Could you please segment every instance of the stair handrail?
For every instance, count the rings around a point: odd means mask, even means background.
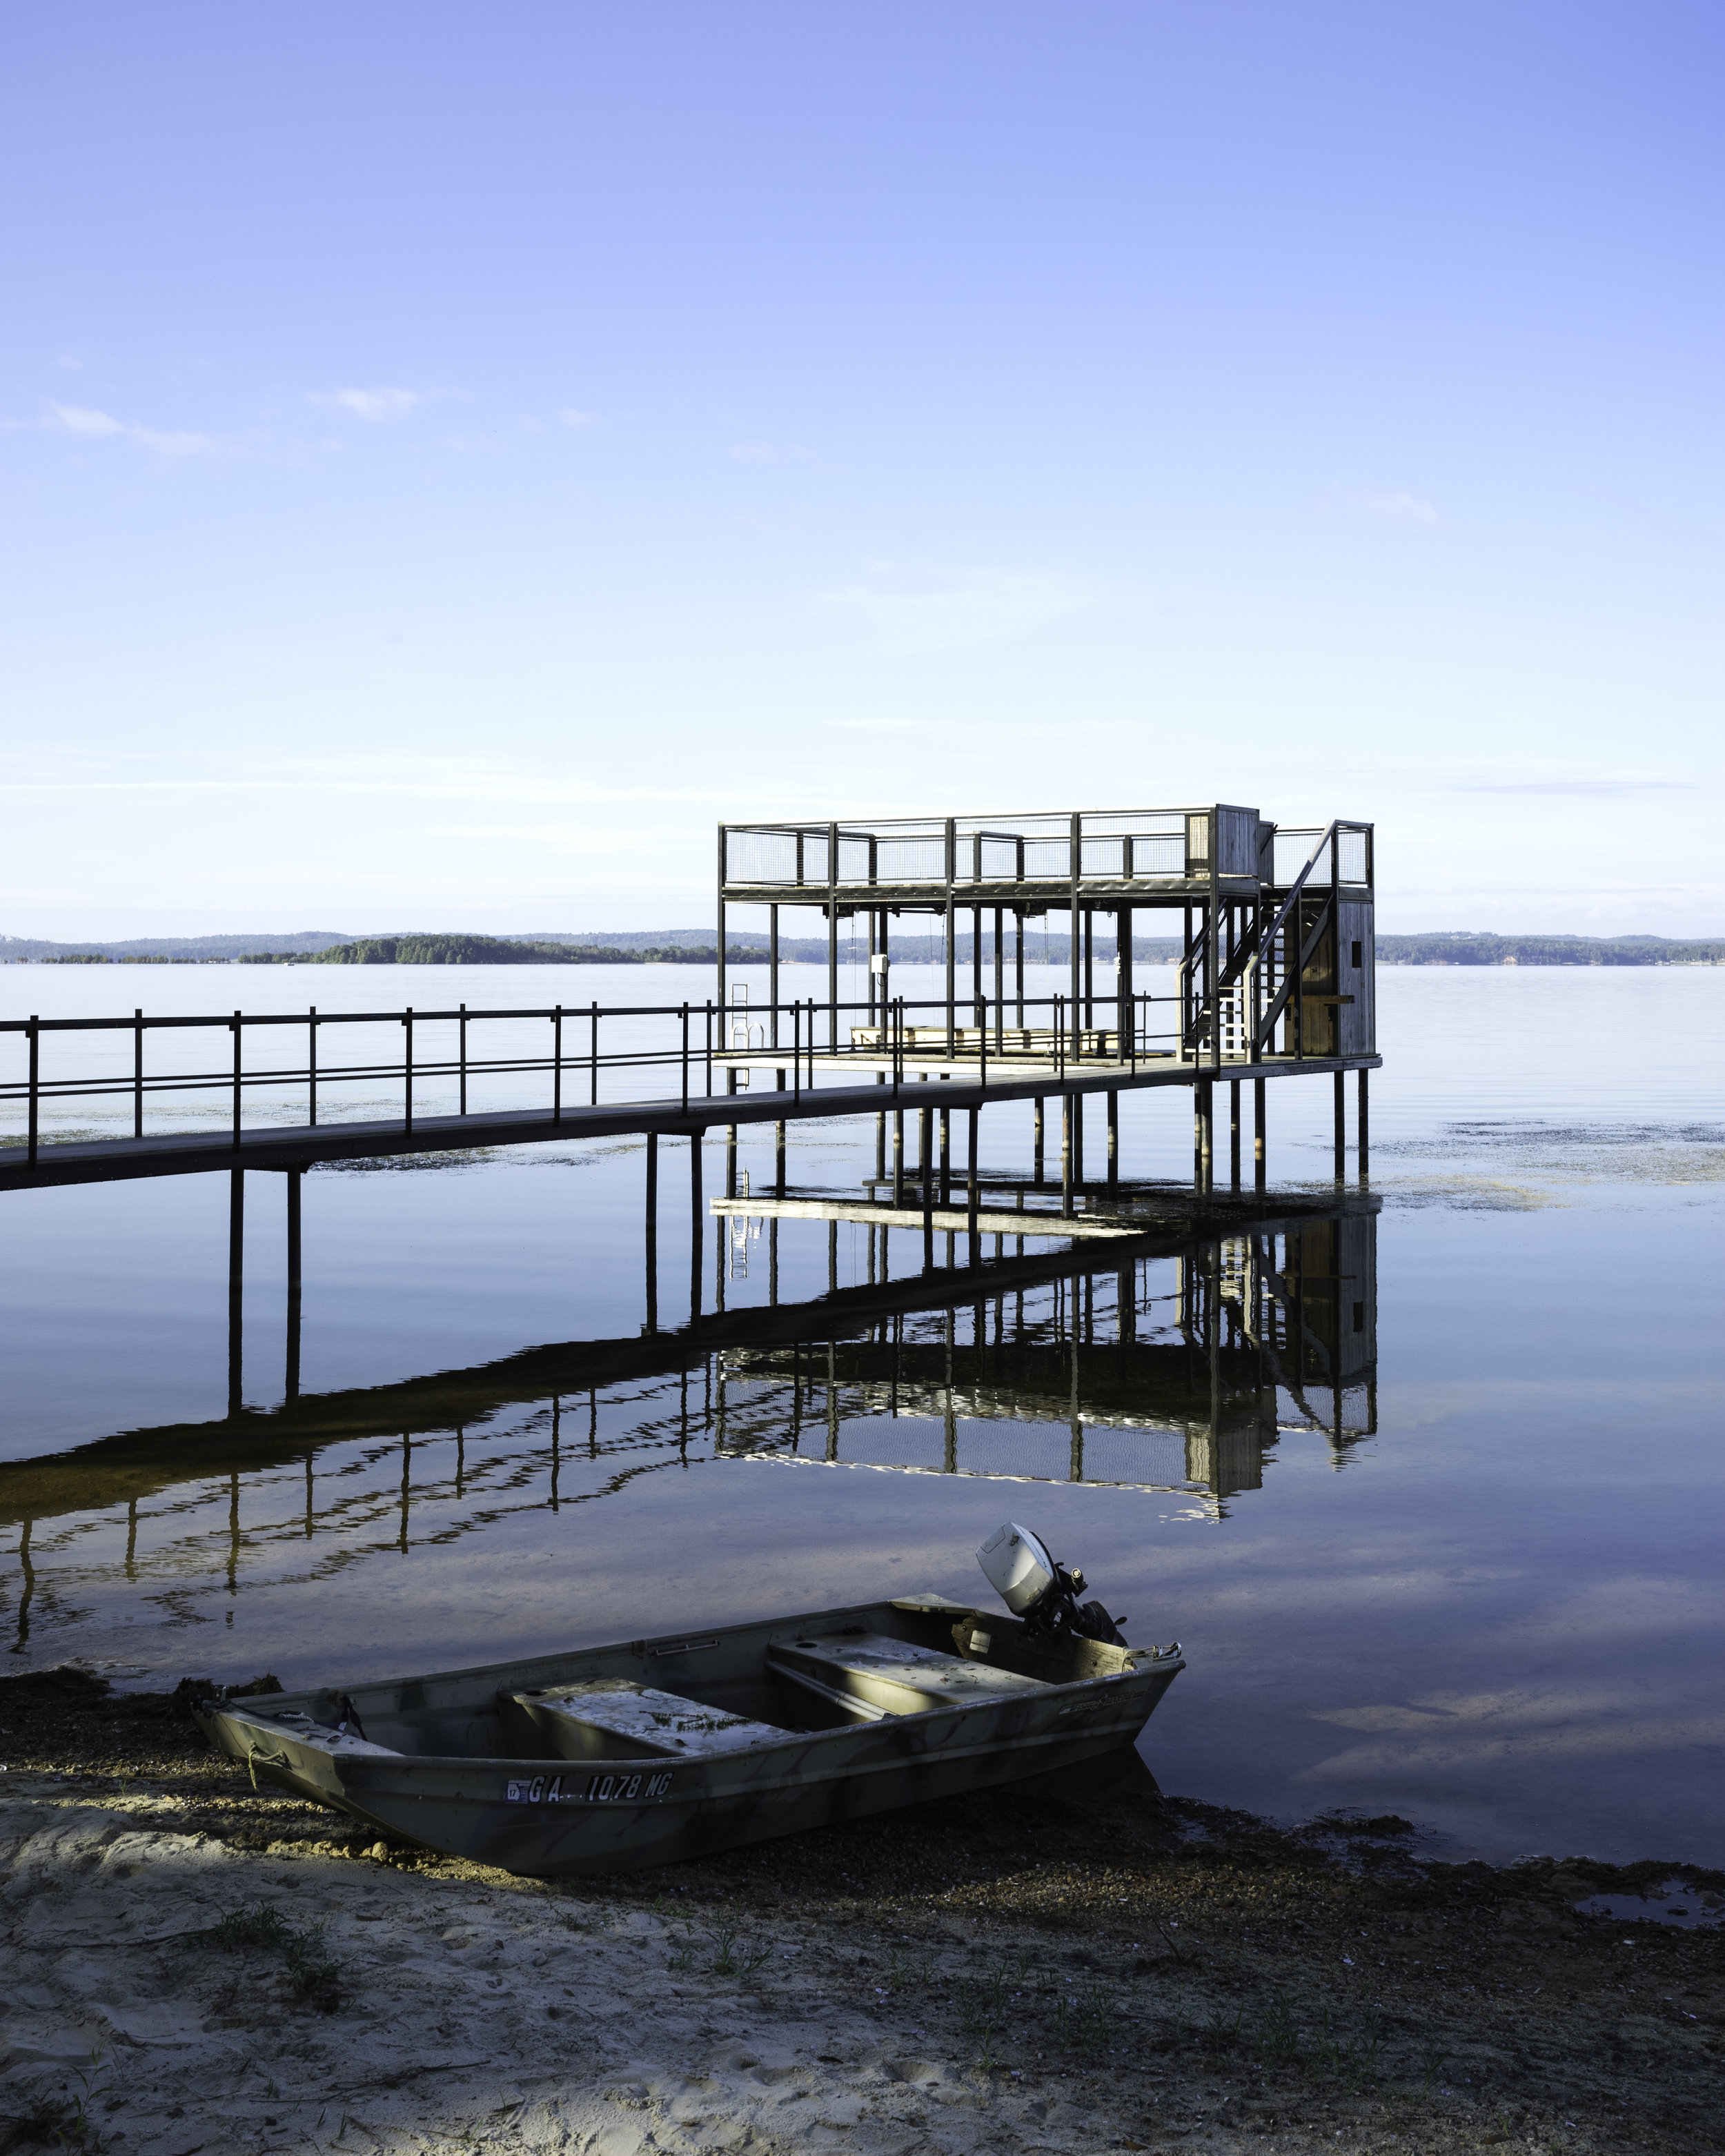
[[[1242,982],[1262,963],[1266,953],[1274,949],[1290,914],[1327,847],[1339,847],[1340,819],[1333,819],[1320,838],[1294,880],[1268,930],[1256,938],[1256,947],[1241,976]],[[1255,1061],[1268,1034],[1272,1030],[1302,963],[1296,953],[1295,973],[1284,983],[1275,1003],[1261,1020],[1255,1021],[1253,1033],[1253,1055]],[[1332,865],[1339,865],[1338,855],[1332,853]]]
[[[1240,948],[1219,975],[1214,985],[1214,1004],[1209,1000],[1200,1003],[1189,1022],[1183,1026],[1182,1045],[1197,1048],[1211,1027],[1219,1024],[1222,998],[1238,984],[1243,995],[1252,974],[1281,932],[1288,915],[1327,846],[1337,844],[1340,819],[1334,819],[1317,840],[1316,846],[1296,876],[1268,931],[1261,933],[1255,927],[1248,930]],[[1209,932],[1199,935],[1177,968],[1177,996],[1183,1010],[1187,999],[1187,984],[1191,968]],[[1261,1044],[1264,1028],[1253,1026],[1253,1057]]]

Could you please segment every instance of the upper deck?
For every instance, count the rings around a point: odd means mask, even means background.
[[[1291,886],[1320,847],[1324,857],[1312,865],[1308,880],[1370,901],[1373,872],[1372,825],[1339,819],[1332,825],[1292,828],[1266,822],[1254,807],[1216,803],[1192,807],[817,822],[725,824],[719,826],[719,896],[722,902],[819,906],[842,916],[868,907],[944,912],[952,906],[1009,907],[1023,914],[1076,907],[1096,910],[1252,900]]]

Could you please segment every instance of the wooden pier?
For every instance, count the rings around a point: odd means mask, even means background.
[[[1332,1081],[1336,1185],[1347,1179],[1347,1078],[1354,1076],[1357,1175],[1369,1175],[1369,1075],[1376,1054],[1371,826],[1344,821],[1290,831],[1240,806],[879,823],[719,827],[718,998],[701,1004],[416,1009],[0,1020],[0,1048],[23,1049],[23,1069],[0,1075],[0,1111],[23,1122],[0,1142],[0,1193],[196,1173],[229,1175],[229,1301],[238,1313],[247,1172],[285,1175],[290,1312],[298,1309],[303,1172],[321,1163],[639,1136],[645,1139],[644,1255],[649,1330],[658,1329],[659,1141],[689,1141],[690,1322],[701,1319],[706,1134],[726,1132],[723,1214],[738,1204],[737,1135],[745,1126],[773,1127],[775,1201],[922,1235],[926,1269],[934,1268],[936,1235],[964,1234],[975,1265],[985,1236],[1122,1237],[1119,1105],[1122,1094],[1189,1087],[1194,1104],[1193,1194],[1247,1188],[1245,1102],[1251,1102],[1250,1187],[1266,1194],[1268,1086],[1302,1077]],[[875,1118],[875,1171],[867,1199],[796,1199],[785,1188],[786,1134],[793,1123],[867,1116]],[[979,1120],[987,1108],[1030,1102],[1034,1208],[1010,1213],[984,1204]],[[779,999],[779,929],[786,907],[814,908],[828,931],[827,998]],[[922,913],[942,924],[945,994],[920,1000],[893,991],[891,923]],[[1181,916],[1183,953],[1168,993],[1135,983],[1134,918],[1159,911]],[[1069,935],[1067,988],[1039,997],[1026,968],[1025,922],[1064,911]],[[766,911],[768,999],[726,971],[730,915],[739,906]],[[852,1003],[839,998],[839,924],[867,923],[868,995]],[[111,1115],[129,1110],[129,1135],[59,1136],[55,1123]],[[1086,1103],[1101,1095],[1106,1111],[1101,1175],[1086,1165]],[[352,1112],[398,1087],[399,1115]],[[972,920],[968,981],[959,982],[959,921]],[[1048,1163],[1050,1105],[1059,1116],[1057,1173]],[[219,1062],[185,1061],[211,1039],[223,1047]],[[230,1357],[230,1412],[240,1401],[238,1347]],[[70,1041],[84,1061],[75,1070],[55,1056]],[[953,1116],[963,1117],[963,1158],[955,1158]],[[290,1323],[290,1396],[298,1390]],[[303,1055],[282,1052],[303,1031]]]
[[[1266,1188],[1266,1088],[1271,1080],[1328,1075],[1333,1080],[1337,1181],[1344,1177],[1347,1074],[1358,1079],[1357,1144],[1363,1179],[1369,1151],[1368,1073],[1376,1067],[1372,827],[1337,819],[1320,829],[1289,831],[1244,807],[719,828],[718,1002],[640,1009],[581,1006],[183,1016],[0,1020],[0,1042],[24,1049],[23,1072],[0,1077],[0,1111],[22,1110],[23,1129],[0,1147],[0,1191],[249,1168],[295,1172],[321,1162],[634,1134],[696,1137],[713,1127],[874,1114],[881,1176],[890,1118],[895,1190],[901,1204],[907,1171],[926,1187],[937,1169],[931,1117],[938,1120],[939,1176],[948,1183],[952,1111],[966,1115],[973,1167],[980,1111],[997,1101],[1034,1100],[1040,1165],[1045,1101],[1061,1102],[1063,1183],[1085,1180],[1083,1101],[1100,1092],[1107,1102],[1109,1182],[1117,1178],[1117,1109],[1121,1092],[1187,1086],[1194,1091],[1194,1183],[1202,1194],[1218,1180],[1214,1088],[1227,1086],[1229,1183],[1241,1186],[1242,1087],[1252,1087],[1254,1187]],[[892,993],[891,922],[919,913],[939,919],[945,943],[945,996],[922,1001]],[[786,906],[814,908],[826,923],[827,998],[779,999],[779,926]],[[1172,993],[1159,995],[1133,981],[1133,921],[1158,910],[1181,915],[1184,937]],[[1069,993],[1037,997],[1026,978],[1025,922],[1064,909],[1069,928]],[[767,914],[768,998],[761,1004],[726,970],[730,912],[742,905]],[[855,1004],[839,998],[839,927],[861,918],[868,929],[868,997]],[[111,1112],[122,1100],[131,1111],[128,1137],[59,1138],[44,1119]],[[228,1054],[213,1068],[150,1062],[150,1050],[228,1035]],[[92,1076],[53,1067],[53,1051],[72,1037],[85,1055],[102,1035],[110,1067]],[[341,1115],[340,1096],[400,1086],[400,1117]],[[356,1027],[398,1039],[401,1055],[331,1060]],[[480,1106],[475,1092],[543,1081],[543,1106]],[[163,1110],[196,1101],[205,1128],[148,1129]],[[474,1034],[504,1024],[515,1029],[506,1054],[476,1054]],[[960,914],[973,920],[969,978],[959,992]],[[920,1126],[917,1163],[907,1168],[903,1116],[914,1106]],[[304,1060],[282,1060],[282,1038],[304,1029]],[[1004,923],[1010,916],[1015,942],[1009,974]]]

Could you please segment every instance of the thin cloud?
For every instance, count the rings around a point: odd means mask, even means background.
[[[1440,521],[1439,512],[1430,501],[1405,490],[1386,494],[1368,493],[1363,499],[1367,512],[1380,521],[1432,526]]]
[[[985,569],[920,572],[882,563],[870,578],[819,595],[825,610],[870,627],[890,649],[906,654],[963,648],[1032,632],[1095,608],[1100,602],[1095,592],[1074,578],[1056,572]]]
[[[1693,783],[1661,778],[1553,778],[1466,783],[1450,788],[1450,791],[1466,793],[1564,797],[1612,797],[1653,791],[1696,791]]]
[[[154,758],[99,759],[86,757],[40,758],[34,768],[11,769],[0,780],[0,798],[74,793],[228,795],[311,794],[339,798],[389,798],[586,808],[635,803],[680,807],[746,806],[763,798],[746,788],[620,787],[552,779],[528,769],[475,758],[432,757],[400,759],[372,757],[252,759],[226,772],[161,769]],[[533,824],[490,827],[498,834],[550,829],[542,819]]]
[[[598,416],[596,413],[572,407],[558,408],[557,418],[563,426],[574,429],[584,429],[597,424]]]
[[[228,447],[211,436],[189,431],[158,429],[125,422],[100,409],[53,403],[49,408],[49,415],[42,423],[44,428],[87,440],[122,439],[155,454],[171,459],[193,455],[223,454]]]
[[[106,413],[95,409],[54,404],[49,407],[50,424],[74,434],[86,437],[110,437],[126,433],[124,424]]]
[[[1382,490],[1346,487],[1337,485],[1332,488],[1332,497],[1378,522],[1432,526],[1442,521],[1439,511],[1430,500],[1408,490]]]
[[[429,399],[424,394],[398,387],[383,387],[372,388],[346,388],[326,393],[309,393],[309,401],[325,408],[339,411],[367,424],[387,424],[401,421]]]

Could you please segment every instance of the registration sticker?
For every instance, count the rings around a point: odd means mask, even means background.
[[[508,1780],[506,1789],[506,1801],[534,1804],[626,1802],[660,1799],[670,1792],[674,1779],[671,1772],[610,1773],[601,1774],[540,1776]]]

